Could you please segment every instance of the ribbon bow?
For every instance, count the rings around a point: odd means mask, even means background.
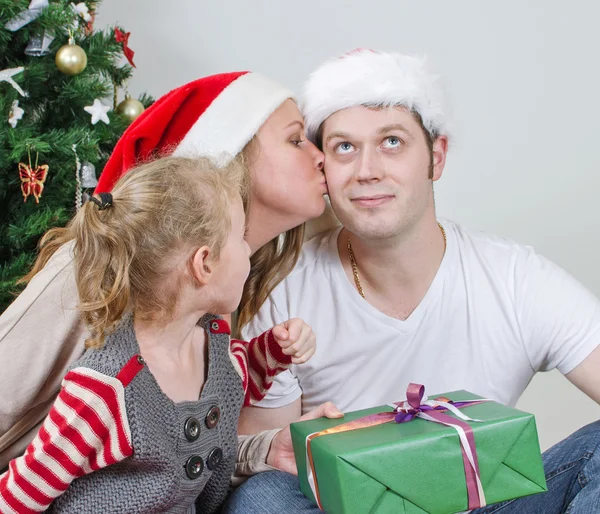
[[[122,43],[123,51],[125,56],[129,62],[133,67],[136,67],[133,61],[134,52],[128,45],[128,40],[130,36],[130,32],[125,32],[127,33],[122,32],[119,28],[115,28],[115,38],[118,43]]]
[[[463,414],[459,409],[465,407],[489,400],[462,401],[456,402],[444,397],[439,397],[434,400],[430,400],[424,396],[424,386],[418,384],[410,383],[407,389],[407,400],[402,402],[395,403],[390,405],[396,413],[395,420],[398,424],[410,421],[416,417],[424,417],[418,414],[433,411],[444,411],[449,410],[458,417],[466,421],[472,421],[481,422],[481,420],[471,418]]]
[[[458,433],[461,447],[466,480],[469,510],[486,506],[486,500],[481,482],[475,442],[472,427],[464,421],[481,422],[481,420],[470,418],[458,409],[489,401],[485,399],[455,402],[445,397],[441,397],[431,400],[424,396],[424,385],[410,383],[407,389],[407,400],[389,405],[395,410],[391,412],[384,412],[373,414],[315,433],[309,434],[306,439],[306,455],[308,479],[309,484],[319,507],[323,510],[318,487],[311,448],[311,442],[315,437],[370,427],[394,421],[399,424],[409,422],[417,417],[453,428]],[[442,412],[449,411],[456,415],[459,420]]]
[[[25,26],[39,17],[44,9],[49,5],[48,0],[32,0],[29,5],[27,10],[23,11],[5,23],[5,28],[10,31],[15,32]]]

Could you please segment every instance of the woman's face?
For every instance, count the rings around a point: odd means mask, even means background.
[[[266,222],[280,233],[290,229],[322,214],[326,205],[323,196],[328,192],[323,167],[323,154],[305,136],[303,119],[294,100],[288,99],[272,114],[258,132],[250,156],[249,163],[251,174],[250,231],[255,231],[255,224]]]

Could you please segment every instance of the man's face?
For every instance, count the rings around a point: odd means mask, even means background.
[[[402,107],[379,109],[356,106],[333,113],[323,124],[323,150],[325,154],[325,170],[332,207],[343,225],[361,237],[368,239],[382,239],[400,235],[417,224],[429,209],[433,213],[433,200],[432,181],[440,177],[444,166],[447,143],[446,137],[437,138],[430,153],[422,127],[410,112]]]

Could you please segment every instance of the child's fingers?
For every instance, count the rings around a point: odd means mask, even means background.
[[[285,323],[287,329],[289,333],[289,340],[294,343],[298,341],[305,327],[309,327],[304,322],[304,321],[298,318],[294,318],[289,320]]]
[[[305,324],[302,330],[301,334],[299,338],[299,343],[298,351],[305,350],[310,347],[314,347],[316,344],[316,339],[311,327]]]
[[[281,325],[273,326],[272,333],[273,336],[279,344],[283,347],[283,344],[287,342],[286,347],[292,344],[294,342],[289,340],[289,333],[282,323]]]
[[[297,352],[296,346],[287,340],[286,342],[280,343],[281,348],[284,355],[295,355]],[[287,346],[283,345],[287,344]]]
[[[293,356],[292,359],[292,363],[295,364],[302,364],[308,361],[314,354],[316,350],[315,346],[311,346],[306,352],[299,356]]]
[[[306,345],[306,340],[301,337],[298,341],[294,342],[290,341],[286,341],[284,344],[280,344],[282,350],[285,355],[296,355],[299,353],[303,353]]]
[[[292,355],[297,358],[299,358],[310,350],[314,353],[314,349],[316,345],[316,339],[314,334],[309,326],[305,325],[299,338],[300,339],[287,349],[291,352],[287,355]]]

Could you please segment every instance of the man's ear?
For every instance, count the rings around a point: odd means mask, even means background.
[[[432,152],[432,162],[433,174],[432,178],[434,182],[440,179],[445,166],[447,153],[448,149],[448,140],[447,136],[438,136],[436,140],[433,145]]]
[[[213,275],[213,269],[214,263],[211,257],[211,251],[209,247],[203,246],[197,250],[193,255],[190,262],[190,270],[195,281],[200,285],[208,285]]]

